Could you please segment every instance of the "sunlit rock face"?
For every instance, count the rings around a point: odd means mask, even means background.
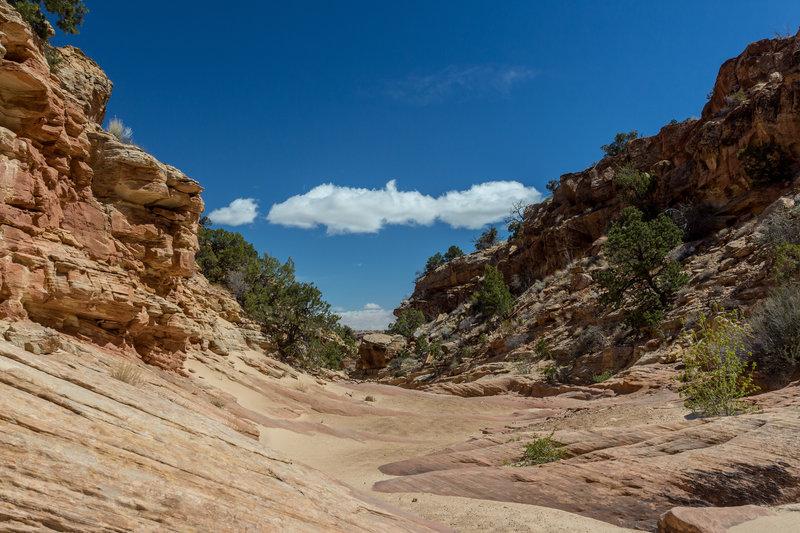
[[[708,234],[759,213],[786,191],[786,183],[757,184],[744,173],[738,152],[747,146],[774,142],[797,163],[800,159],[800,77],[796,71],[800,62],[800,36],[753,42],[738,57],[726,61],[720,68],[712,96],[703,109],[701,117],[665,125],[657,135],[630,141],[627,154],[605,158],[586,170],[563,175],[551,199],[528,207],[520,237],[511,243],[455,260],[421,277],[407,305],[423,311],[429,321],[469,301],[487,262],[496,265],[503,273],[507,282],[524,287],[565,267],[575,260],[598,253],[602,238],[621,209],[620,192],[613,179],[619,167],[629,162],[638,170],[648,172],[655,177],[657,201],[661,209],[680,209],[685,216],[703,220],[696,235]]]
[[[63,59],[51,73],[38,40],[12,7],[0,1],[0,243],[0,317],[31,320],[77,336],[137,354],[147,362],[168,369],[180,369],[187,350],[208,348],[212,344],[266,346],[266,340],[253,330],[239,330],[227,321],[241,321],[235,305],[195,274],[198,217],[204,210],[200,185],[175,168],[162,163],[133,144],[125,143],[101,129],[112,85],[100,67],[73,46],[59,50]]]

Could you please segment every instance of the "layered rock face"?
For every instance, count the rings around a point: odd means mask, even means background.
[[[132,144],[125,144],[100,128],[112,85],[101,69],[78,50],[69,46],[60,50],[63,60],[51,74],[39,41],[13,8],[0,1],[0,195],[0,317],[32,320],[102,345],[111,344],[138,354],[144,361],[169,369],[180,369],[186,349],[209,347],[219,336],[217,314],[200,311],[200,299],[207,307],[233,309],[224,296],[208,289],[203,279],[194,279],[198,216],[204,211],[200,185],[175,168],[162,163]],[[228,319],[238,319],[234,310]]]
[[[744,147],[774,142],[797,164],[800,159],[800,76],[800,35],[789,38],[759,41],[748,46],[741,55],[724,63],[720,69],[712,97],[703,109],[702,117],[665,126],[657,135],[632,141],[628,145],[630,162],[637,170],[649,172],[656,180],[656,199],[661,210],[672,209],[681,220],[694,226],[693,237],[698,238],[757,214],[786,191],[786,183],[758,184],[746,176],[737,154]],[[405,305],[421,310],[429,321],[469,300],[487,263],[496,264],[513,289],[520,290],[581,258],[598,253],[600,241],[621,209],[620,192],[612,179],[619,168],[629,160],[626,155],[605,158],[592,168],[562,176],[552,198],[527,208],[520,238],[513,242],[454,260],[419,279],[411,298]]]
[[[259,442],[256,425],[208,402],[220,399],[191,381],[143,364],[125,367],[117,354],[65,337],[34,324],[0,326],[12,343],[26,345],[26,351],[0,339],[0,531],[231,531],[336,531],[343,532],[428,531],[447,530],[367,499],[329,477],[264,447]]]

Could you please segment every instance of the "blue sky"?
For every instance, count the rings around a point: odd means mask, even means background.
[[[469,252],[483,222],[501,217],[517,197],[535,201],[549,179],[590,166],[616,132],[636,129],[649,136],[670,120],[699,115],[722,61],[739,54],[749,42],[796,30],[800,22],[800,5],[796,1],[550,2],[267,2],[233,3],[141,0],[134,3],[84,0],[90,10],[79,36],[57,36],[53,42],[78,46],[99,63],[115,84],[106,119],[117,116],[133,129],[136,143],[203,184],[207,213],[231,206],[215,215],[216,221],[247,224],[220,226],[239,231],[260,250],[282,259],[293,257],[300,280],[313,281],[354,326],[382,326],[389,320],[389,312],[413,291],[414,272],[423,267],[427,257],[454,244]]]

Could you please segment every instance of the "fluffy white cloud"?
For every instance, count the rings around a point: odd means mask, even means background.
[[[356,330],[384,330],[390,323],[396,321],[392,311],[382,309],[379,305],[372,303],[367,303],[361,310],[347,311],[342,310],[336,312],[341,318],[341,323],[350,327]]]
[[[227,207],[215,209],[208,216],[214,224],[233,226],[237,226],[252,223],[258,215],[258,209],[257,202],[251,198],[241,198],[233,200]]]
[[[412,225],[430,225],[438,219],[456,228],[478,229],[487,224],[504,220],[515,202],[534,203],[541,200],[541,195],[534,187],[527,187],[517,181],[496,181],[473,185],[469,190],[448,192],[436,198],[413,191],[399,191],[393,179],[382,189],[355,188],[338,186],[331,183],[320,185],[305,194],[294,196],[281,203],[272,206],[267,217],[271,223],[303,228],[311,228],[321,225],[326,226],[328,234],[354,233],[377,233],[387,224]]]
[[[527,67],[513,66],[480,65],[463,67],[451,65],[436,73],[425,75],[412,75],[400,80],[391,81],[387,84],[386,91],[389,96],[401,102],[419,105],[427,105],[454,99],[467,99],[494,93],[507,94],[514,86],[533,79],[537,73]]]

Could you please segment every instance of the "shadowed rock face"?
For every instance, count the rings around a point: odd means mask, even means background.
[[[569,456],[566,460],[532,467],[509,467],[502,464],[519,460],[521,448],[534,435],[522,434],[520,439],[509,439],[509,434],[480,438],[430,455],[381,466],[382,473],[401,477],[376,483],[375,490],[390,492],[421,492],[550,506],[623,526],[652,530],[661,514],[676,506],[738,506],[748,504],[775,505],[794,502],[800,498],[800,451],[796,439],[800,426],[797,414],[800,403],[800,386],[796,385],[757,398],[765,408],[763,413],[723,418],[688,420],[684,422],[647,425],[629,428],[605,428],[593,430],[555,432],[554,439],[566,446]]]
[[[208,288],[203,278],[194,279],[198,216],[203,210],[200,185],[173,167],[165,165],[136,146],[123,143],[100,128],[112,85],[99,66],[71,46],[61,50],[63,60],[51,75],[39,42],[13,8],[0,0],[0,272],[0,317],[32,320],[71,334],[82,336],[102,345],[113,344],[165,369],[180,369],[187,350],[207,348],[214,340],[228,344],[246,344],[246,338],[263,347],[267,342],[255,332],[225,342],[217,326],[219,315],[235,322],[242,320],[224,295]]]
[[[720,69],[711,100],[705,106],[701,118],[664,126],[657,135],[632,141],[628,144],[629,154],[604,158],[595,166],[580,172],[563,175],[551,199],[528,207],[520,237],[513,242],[458,258],[419,279],[411,298],[402,305],[421,310],[429,321],[470,300],[487,263],[496,265],[513,288],[522,289],[564,267],[572,261],[599,252],[599,242],[622,207],[613,177],[620,166],[630,161],[637,170],[650,172],[656,179],[656,199],[660,209],[677,208],[685,217],[702,222],[696,230],[696,238],[758,213],[785,192],[786,184],[755,184],[743,171],[737,153],[748,145],[775,142],[794,159],[794,167],[800,159],[800,127],[796,118],[800,112],[800,35],[789,38],[759,41],[748,46],[740,56],[724,63]],[[731,104],[731,96],[740,91],[745,99]]]

